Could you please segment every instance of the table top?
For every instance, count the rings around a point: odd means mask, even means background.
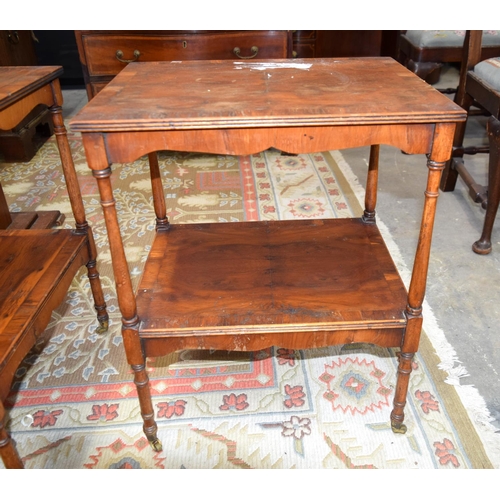
[[[465,120],[465,111],[439,92],[392,59],[370,58],[267,60],[250,62],[244,61],[181,61],[130,63],[69,123],[74,131],[91,132],[172,130],[339,125],[455,122]]]
[[[27,332],[33,334],[28,329],[36,316],[49,302],[55,288],[88,241],[86,235],[78,235],[70,230],[11,230],[7,229],[0,232],[0,309],[2,313],[0,319],[0,373],[7,359],[15,353],[14,346],[19,343]]]
[[[0,66],[0,110],[3,110],[32,92],[61,76],[63,72],[63,68],[59,66]]]

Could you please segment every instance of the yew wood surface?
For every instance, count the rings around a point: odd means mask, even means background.
[[[10,385],[14,371],[35,342],[36,338],[44,331],[54,308],[58,305],[66,293],[77,270],[89,261],[87,238],[85,234],[79,235],[70,230],[30,230],[4,230],[0,232],[0,371],[2,378],[0,385],[0,400],[5,397]]]
[[[306,59],[255,61],[185,61],[130,63],[71,122],[71,129],[84,132],[176,130],[232,128],[343,125],[456,122],[464,119],[464,111],[391,58],[357,58],[353,59]]]
[[[398,346],[407,321],[403,313],[407,300],[407,293],[376,226],[365,224],[359,219],[336,219],[332,220],[191,224],[172,225],[168,231],[157,232],[137,293],[138,314],[141,319],[140,336],[148,339],[147,352],[151,340],[167,339],[163,347],[154,348],[151,352],[171,352],[173,344],[178,348],[215,348],[233,350],[250,350],[275,345],[287,347],[313,347],[367,340],[386,346]]]
[[[184,334],[192,332],[271,332],[278,329],[296,332],[304,329],[327,330],[333,327],[350,329],[353,325],[401,327],[404,323],[403,312],[406,304],[406,292],[376,226],[364,224],[360,219],[327,220],[189,224],[172,225],[169,231],[158,233],[150,253],[137,294],[139,315],[142,319],[141,334]]]
[[[81,131],[88,163],[98,183],[109,238],[127,358],[133,370],[147,437],[156,451],[160,450],[146,369],[146,358],[185,348],[256,350],[273,345],[300,348],[355,342],[401,347],[391,424],[394,432],[405,432],[404,415],[412,358],[418,349],[434,219],[441,173],[450,156],[455,124],[465,120],[465,111],[389,57],[346,59],[271,60],[256,62],[214,61],[131,63],[71,121],[72,130]],[[282,221],[224,224],[169,225],[155,150],[165,149],[229,154],[249,154],[272,146],[291,153],[323,151],[370,144],[371,148],[364,216],[356,220]],[[408,152],[427,154],[428,173],[421,226],[410,285],[407,294],[375,224],[379,144],[390,144]],[[136,294],[132,287],[113,194],[111,163],[131,161],[148,152],[158,231]]]

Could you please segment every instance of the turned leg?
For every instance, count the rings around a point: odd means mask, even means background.
[[[500,201],[500,121],[496,118],[490,117],[487,128],[489,143],[489,166],[488,179],[487,206],[482,233],[480,239],[474,243],[472,247],[474,252],[478,254],[489,254],[491,251],[491,235]]]
[[[101,282],[99,273],[97,269],[96,256],[96,248],[92,230],[89,226],[86,230],[88,238],[88,242],[90,259],[86,265],[87,269],[87,273],[91,287],[94,301],[94,306],[97,312],[97,317],[99,324],[99,326],[96,331],[99,334],[107,332],[109,327],[109,317],[108,315]]]
[[[392,432],[403,434],[408,430],[404,422],[404,410],[406,403],[413,358],[418,349],[422,325],[421,309],[413,312],[406,311],[408,322],[404,340],[399,357],[395,394],[393,402],[393,409],[390,416]]]
[[[365,209],[362,218],[363,222],[370,224],[376,223],[376,209],[378,182],[378,171],[379,155],[380,145],[372,145],[370,149],[369,167],[365,193]]]
[[[127,359],[134,373],[134,382],[136,386],[143,420],[143,429],[148,440],[155,451],[161,451],[162,446],[157,437],[157,427],[154,417],[154,412],[151,397],[149,381],[146,370],[146,361],[138,331],[140,321],[137,312],[137,307],[121,235],[111,181],[111,167],[97,170],[94,166],[93,175],[97,181],[107,228],[119,306],[122,316],[122,333]],[[92,167],[92,163],[90,159],[88,164]]]
[[[59,99],[58,104],[53,105],[50,109],[54,126],[54,131],[58,146],[63,171],[70,201],[76,224],[76,232],[80,234],[86,234],[88,238],[88,244],[90,260],[87,264],[88,274],[92,291],[99,324],[98,333],[105,333],[108,329],[109,319],[99,274],[97,270],[96,259],[97,252],[91,229],[90,229],[86,219],[85,211],[73,160],[62,115],[62,109],[60,105],[62,101],[58,84],[54,88],[56,99]]]
[[[124,321],[123,335],[124,343],[128,362],[134,373],[134,382],[136,386],[143,422],[143,430],[151,446],[154,451],[162,451],[162,444],[157,435],[157,425],[154,418],[154,410],[151,397],[149,378],[146,371],[146,359],[143,353],[142,347],[136,325],[132,328],[126,326]]]
[[[164,194],[157,154],[158,153],[154,152],[149,154],[148,154],[151,176],[152,189],[153,195],[154,208],[156,216],[156,228],[158,232],[169,228],[169,221],[166,214],[166,207]]]
[[[6,430],[4,426],[5,416],[5,410],[3,405],[0,401],[0,457],[1,457],[5,467],[8,469],[21,469],[25,467],[17,451],[11,438]]]
[[[404,408],[406,404],[409,381],[411,370],[411,364],[414,354],[415,353],[405,353],[401,352],[399,358],[397,384],[393,404],[393,409],[390,416],[391,424],[391,428],[394,433],[406,434],[407,430],[407,426],[403,423],[404,419]]]
[[[393,409],[391,415],[391,426],[394,432],[405,433],[407,427],[403,424],[404,416],[404,408],[406,403],[412,359],[418,348],[422,325],[422,306],[425,294],[432,236],[441,175],[450,154],[452,141],[455,128],[453,124],[437,124],[435,130],[433,146],[427,162],[428,174],[422,218],[418,242],[408,294],[408,301],[405,313],[407,320],[406,330],[402,341]]]

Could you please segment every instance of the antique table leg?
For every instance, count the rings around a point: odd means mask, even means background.
[[[363,222],[372,224],[376,222],[376,211],[375,211],[377,199],[378,177],[379,155],[380,145],[372,145],[370,149],[369,167],[365,193],[365,209],[362,218]]]
[[[427,162],[428,170],[427,186],[425,193],[425,200],[419,237],[408,295],[408,302],[405,313],[407,318],[407,325],[401,346],[396,387],[392,412],[390,417],[392,430],[397,433],[405,433],[407,429],[403,422],[410,376],[412,369],[412,360],[418,349],[423,319],[422,314],[422,306],[425,293],[432,235],[441,175],[451,151],[451,140],[453,136],[454,124],[438,124],[435,129],[433,146]]]
[[[138,333],[139,321],[135,298],[122,241],[110,177],[111,173],[111,167],[101,170],[93,170],[93,174],[97,181],[107,229],[112,258],[112,262],[116,285],[116,289],[120,310],[122,314],[122,332],[127,359],[134,373],[134,382],[136,386],[143,420],[143,429],[152,448],[156,451],[162,451],[162,445],[157,436],[157,427],[154,417],[154,412],[151,399],[149,380],[146,370],[146,360]]]
[[[155,213],[156,215],[156,228],[158,232],[169,228],[169,221],[166,214],[165,198],[158,161],[157,153],[153,152],[148,154],[151,176],[151,180]]]
[[[99,274],[97,268],[96,259],[97,253],[92,231],[87,222],[82,197],[67,136],[67,132],[64,123],[61,106],[62,102],[62,96],[58,82],[52,82],[52,87],[54,95],[55,104],[49,108],[51,113],[63,171],[76,224],[76,232],[79,234],[87,234],[88,240],[90,260],[86,265],[99,324],[98,333],[105,333],[108,329],[109,319]]]

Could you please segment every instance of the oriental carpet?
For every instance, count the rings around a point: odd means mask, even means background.
[[[397,350],[357,344],[298,351],[276,348],[252,353],[181,351],[166,357],[149,359],[148,369],[163,452],[153,452],[145,439],[131,370],[126,363],[108,245],[96,184],[87,166],[79,134],[69,134],[88,219],[97,242],[99,268],[111,319],[108,333],[97,335],[90,289],[84,268],[75,278],[64,302],[54,313],[44,337],[19,368],[7,403],[8,427],[27,468],[261,468],[333,468],[436,469],[489,468],[493,467],[454,387],[444,383],[446,374],[437,367],[440,362],[425,332],[413,366],[405,420],[409,431],[404,435],[393,435],[389,421],[397,369]],[[169,219],[174,223],[326,218],[361,216],[361,206],[337,152],[289,156],[273,150],[244,157],[159,152]],[[130,164],[113,166],[114,192],[130,270],[136,286],[154,235],[154,216],[146,156]],[[53,137],[49,140],[30,163],[2,164],[0,178],[12,211],[58,209],[67,216],[63,226],[72,227],[71,211]]]

